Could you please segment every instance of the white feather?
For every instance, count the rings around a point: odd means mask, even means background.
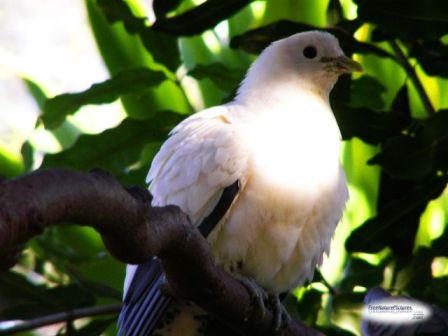
[[[239,179],[241,191],[227,214],[209,238],[216,261],[227,268],[241,261],[243,265],[239,272],[256,279],[262,286],[274,292],[287,290],[311,277],[316,266],[321,263],[323,254],[328,252],[332,235],[343,211],[348,194],[345,176],[339,161],[340,147],[340,133],[328,101],[329,93],[339,75],[324,71],[321,63],[299,57],[304,47],[313,44],[321,55],[327,57],[344,55],[336,39],[327,33],[312,32],[293,36],[275,43],[265,50],[249,71],[238,92],[237,98],[231,103],[203,111],[188,118],[176,127],[155,158],[147,177],[153,197],[153,205],[176,204],[197,223],[216,205],[223,188]],[[127,276],[125,288],[130,281]]]

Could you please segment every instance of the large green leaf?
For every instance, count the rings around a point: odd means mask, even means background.
[[[399,116],[386,112],[377,112],[367,108],[351,108],[338,101],[334,101],[332,105],[334,113],[342,133],[343,138],[346,140],[357,137],[370,144],[378,144],[390,137],[396,136],[409,125],[409,121]]]
[[[393,59],[395,58],[386,51],[371,44],[358,41],[348,33],[339,28],[333,28],[325,29],[307,24],[285,20],[281,20],[276,22],[247,32],[232,39],[231,44],[232,48],[239,48],[251,53],[259,53],[271,43],[276,40],[284,38],[296,33],[314,30],[323,30],[328,32],[337,37],[343,50],[348,54],[356,53],[365,54],[374,54],[381,57],[389,57]]]
[[[160,85],[167,77],[161,72],[152,71],[145,68],[140,68],[121,72],[112,78],[101,83],[94,84],[88,89],[84,91],[76,93],[68,93],[57,96],[46,101],[44,108],[44,112],[41,118],[47,128],[54,128],[58,126],[62,123],[66,116],[74,113],[80,108],[85,105],[92,104],[102,104],[112,102],[122,96],[132,94],[137,95],[145,91],[150,87]]]
[[[149,27],[144,17],[140,18],[135,16],[126,1],[120,0],[97,0],[99,6],[100,6],[110,23],[122,22],[128,33],[135,34],[139,36],[143,44],[152,56],[156,62],[164,65],[172,71],[175,71],[180,64],[180,54],[177,39],[163,32],[161,32]]]
[[[387,91],[386,87],[380,83],[377,79],[371,76],[365,75],[352,81],[351,85],[349,106],[355,108],[367,107],[376,110],[382,109],[384,106],[384,101],[382,95],[384,93]]]
[[[125,174],[129,170],[129,166],[138,162],[143,149],[146,144],[154,142],[159,143],[165,139],[169,130],[180,121],[184,116],[166,111],[159,113],[152,118],[147,120],[139,120],[126,119],[120,125],[115,128],[107,130],[98,135],[82,135],[73,147],[60,153],[46,156],[41,167],[64,167],[81,170],[89,170],[93,168],[101,168],[109,171],[119,177]]]
[[[416,235],[422,212],[426,207],[424,203],[422,205],[413,209],[403,216],[393,224],[395,228],[388,228],[389,245],[394,253],[401,256],[407,256],[411,255],[414,247],[415,235]],[[400,199],[405,195],[412,192],[414,188],[419,184],[414,180],[408,180],[398,179],[391,176],[382,168],[380,177],[377,201],[377,210],[380,212],[392,202]],[[409,121],[410,126],[411,117],[407,87],[404,84],[397,94],[392,105],[391,115]],[[382,143],[389,139],[383,138]],[[395,136],[400,135],[397,132]]]
[[[376,253],[380,251],[385,247],[397,241],[401,232],[405,232],[399,224],[404,223],[404,219],[411,213],[417,213],[418,217],[425,209],[429,201],[440,196],[446,186],[448,179],[446,176],[437,176],[416,185],[405,194],[402,194],[401,197],[391,201],[380,210],[377,216],[368,220],[361,226],[351,233],[346,242],[346,247],[349,252],[357,252]]]
[[[122,23],[110,24],[99,7],[96,0],[85,0],[86,7],[89,18],[90,25],[102,57],[112,77],[123,71],[137,68],[146,67],[153,69],[157,68],[152,56],[146,49],[139,36],[129,34],[126,30]],[[171,81],[165,81],[162,85],[156,88],[149,88],[137,96],[133,95],[122,97],[121,100],[125,108],[126,112],[129,116],[140,118],[146,118],[152,116],[156,110],[173,110],[181,112],[190,112],[191,109],[185,95],[179,85]],[[138,12],[136,4],[138,1],[130,0],[126,1],[133,11]],[[171,99],[165,99],[168,95]]]

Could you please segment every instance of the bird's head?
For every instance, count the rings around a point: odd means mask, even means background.
[[[278,83],[283,86],[289,84],[296,87],[306,88],[315,91],[320,91],[324,94],[328,94],[340,75],[357,71],[363,71],[360,64],[346,56],[342,50],[337,39],[332,35],[326,32],[318,31],[310,31],[296,34],[274,42],[264,50],[252,67],[247,76],[246,81],[248,85],[258,83],[268,83],[274,86]]]

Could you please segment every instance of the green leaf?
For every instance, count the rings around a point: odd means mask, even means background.
[[[168,18],[163,18],[156,21],[152,28],[155,30],[170,34],[176,36],[190,36],[199,34],[216,26],[217,24],[233,15],[254,0],[228,0],[224,1],[220,0],[208,0],[200,5],[181,14]]]
[[[166,138],[167,134],[171,128],[183,119],[183,116],[172,112],[165,111],[157,114],[152,118],[145,120],[138,120],[126,119],[120,125],[115,128],[107,130],[100,134],[96,135],[81,135],[75,145],[67,150],[60,153],[45,156],[42,167],[46,168],[51,167],[63,167],[81,170],[89,170],[93,168],[101,168],[109,171],[118,177],[126,174],[129,169],[128,167],[138,162],[143,149],[146,144],[155,142],[160,143]]]
[[[23,164],[16,156],[10,153],[5,149],[0,147],[0,178],[8,178],[15,177],[23,173],[24,169]]]
[[[29,141],[25,141],[22,146],[21,151],[22,156],[24,165],[24,171],[29,173],[32,169],[34,164],[34,149],[32,145],[31,145]]]
[[[444,0],[396,0],[392,1],[388,0],[378,0],[374,1],[368,0],[355,0],[358,6],[358,18],[362,20],[375,24],[391,38],[398,37],[404,39],[413,39],[418,38],[435,39],[445,35],[448,30],[448,2]]]
[[[85,0],[90,25],[102,57],[112,77],[124,71],[144,67],[152,69],[161,68],[154,61],[150,53],[148,53],[139,36],[129,34],[122,23],[110,24],[104,15],[96,0]],[[122,97],[121,100],[126,111],[129,116],[140,119],[149,117],[153,115],[155,111],[162,110],[173,110],[188,113],[191,109],[183,91],[177,83],[170,81],[165,81],[161,86],[150,88],[138,95],[130,95]],[[136,1],[127,1],[133,12],[140,12]],[[171,99],[165,99],[168,95]]]
[[[348,33],[339,28],[334,28],[324,29],[307,24],[285,20],[281,20],[276,22],[247,32],[241,35],[234,37],[231,41],[231,47],[245,50],[246,52],[258,54],[271,43],[276,40],[281,39],[300,32],[315,30],[327,31],[337,37],[344,52],[350,55],[354,53],[367,54],[374,54],[381,57],[388,57],[394,59],[394,56],[383,50],[371,44],[358,41]]]
[[[379,164],[392,176],[396,178],[407,179],[418,179],[433,175],[438,171],[444,172],[448,170],[448,134],[445,129],[448,129],[448,110],[441,110],[429,119],[422,123],[422,128],[415,133],[413,132],[392,138],[388,139],[384,144],[383,150],[369,161],[370,164]]]
[[[392,250],[396,255],[405,256],[410,256],[414,248],[414,243],[422,212],[425,208],[425,205],[422,205],[409,212],[393,225],[398,229],[394,230],[388,230],[389,240],[389,244]],[[391,176],[383,169],[381,171],[377,201],[377,210],[380,212],[392,202],[401,198],[409,193],[412,193],[413,189],[418,185],[418,181],[412,180],[397,179]],[[405,120],[411,120],[411,116],[407,86],[403,85],[398,92],[393,102],[391,114],[401,117]]]
[[[367,143],[375,145],[381,143],[386,139],[397,135],[409,125],[409,121],[404,118],[397,116],[387,112],[376,112],[367,108],[351,108],[338,101],[333,101],[332,104],[334,113],[341,131],[344,141],[354,137],[358,137]]]
[[[340,289],[343,291],[352,291],[355,286],[362,286],[368,288],[381,284],[383,277],[383,271],[384,267],[380,266],[376,266],[369,263],[362,259],[356,258],[350,258],[344,271],[344,277],[340,285]]]
[[[432,241],[431,245],[434,255],[439,256],[444,256],[448,257],[448,246],[447,242],[448,232],[448,228],[444,230],[444,231],[440,237]]]
[[[421,296],[423,289],[432,281],[432,275],[431,266],[434,256],[431,250],[425,247],[420,247],[413,256],[402,258],[397,258],[394,267],[394,271],[396,274],[395,280],[392,285],[395,289],[407,292],[408,294],[417,298]]]
[[[320,310],[322,306],[323,296],[321,292],[313,288],[305,290],[305,291],[296,305],[296,308],[301,319],[304,322],[308,325],[315,325],[317,321],[317,317]]]
[[[326,15],[327,15],[327,25],[331,27],[336,25],[343,20],[344,20],[343,10],[341,5],[340,0],[330,0],[328,4]]]
[[[35,285],[22,275],[14,272],[9,272],[0,276],[0,320],[7,320],[28,319],[81,307],[90,306],[95,304],[95,298],[89,293],[78,286],[74,285],[61,286],[50,288],[40,285]]]
[[[338,326],[338,327],[345,328],[351,327],[350,330],[354,330],[359,329],[363,305],[363,293],[342,293],[332,297],[331,304],[331,322]]]
[[[22,79],[26,86],[29,92],[34,99],[40,110],[43,110],[44,104],[47,98],[46,94],[43,90],[37,83],[32,80],[28,78],[22,78]]]
[[[200,80],[208,78],[219,88],[223,91],[227,93],[231,92],[236,90],[244,75],[244,70],[237,69],[230,69],[221,63],[214,63],[206,65],[198,65],[193,69],[188,72],[189,75],[194,77]]]
[[[352,80],[350,93],[351,97],[350,101],[349,106],[353,108],[360,108],[365,107],[378,110],[384,107],[384,101],[381,95],[388,90],[375,78],[367,75],[365,75],[353,81]]]
[[[177,69],[180,64],[180,54],[178,46],[178,42],[176,38],[161,31],[157,31],[153,28],[148,27],[146,18],[139,18],[134,15],[126,2],[122,0],[97,0],[98,5],[99,5],[110,23],[122,22],[126,30],[130,34],[135,34],[139,36],[144,46],[149,52],[156,62],[164,65],[173,72]]]
[[[418,218],[427,206],[428,202],[440,196],[445,188],[448,181],[448,176],[437,176],[418,184],[405,194],[402,193],[400,198],[391,201],[380,210],[377,216],[368,220],[362,225],[351,233],[346,242],[346,249],[350,252],[357,252],[376,253],[392,243],[397,241],[397,237],[406,232],[401,224],[408,215],[412,213]]]
[[[92,104],[101,104],[110,103],[124,95],[134,94],[136,95],[145,91],[148,87],[160,85],[167,77],[161,72],[152,71],[145,68],[128,70],[118,74],[111,79],[93,85],[88,89],[84,91],[76,93],[68,93],[57,96],[46,101],[44,108],[44,112],[41,118],[44,123],[46,128],[55,128],[63,122],[66,116],[74,113],[80,108],[85,105]]]

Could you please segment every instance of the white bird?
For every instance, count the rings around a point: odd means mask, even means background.
[[[313,276],[315,267],[321,264],[324,253],[328,253],[332,236],[343,212],[348,195],[346,178],[340,162],[341,135],[329,103],[329,95],[340,74],[362,70],[359,64],[344,55],[336,38],[328,33],[317,31],[296,34],[275,42],[265,49],[249,70],[232,102],[196,113],[183,121],[172,131],[153,161],[148,176],[154,206],[177,204],[197,225],[214,209],[224,189],[238,180],[239,191],[228,211],[208,237],[215,261],[230,272],[253,279],[268,292],[278,294],[302,284]],[[163,280],[156,259],[144,267],[128,266],[125,284],[125,307],[120,318],[121,333],[128,335],[149,335],[165,307],[157,288]],[[180,308],[172,308],[169,321],[162,321],[154,335],[195,335],[203,327],[200,309],[185,305]]]

